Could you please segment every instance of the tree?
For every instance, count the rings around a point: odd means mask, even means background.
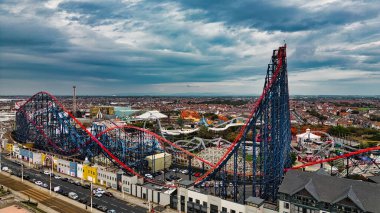
[[[290,153],[291,161],[292,166],[294,166],[296,162],[297,158],[297,154],[294,152],[292,152]]]
[[[177,124],[181,127],[185,126],[184,125],[184,118],[183,120],[180,116],[177,120]]]
[[[208,131],[207,127],[203,126],[201,126],[199,127],[199,131],[198,133],[199,137],[206,139],[212,139],[214,135],[212,132]]]

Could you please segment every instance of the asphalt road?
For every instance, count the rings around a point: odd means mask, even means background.
[[[70,213],[86,213],[87,211],[76,206],[63,200],[57,199],[51,196],[47,193],[40,190],[32,187],[28,185],[21,183],[17,180],[13,179],[6,173],[2,173],[1,175],[0,173],[0,183],[6,187],[10,188],[15,191],[23,194],[27,196],[35,201],[48,207],[59,212]]]
[[[109,197],[104,194],[101,198],[93,197],[93,203],[97,203],[95,204],[105,206],[109,209],[113,209],[117,212],[134,213],[143,213],[147,212],[147,209],[135,205],[121,200],[114,197]],[[68,192],[74,192],[80,197],[78,198],[83,198],[90,202],[90,189],[83,188],[82,186],[78,186],[52,177],[52,191],[55,186],[60,186],[63,191]],[[31,179],[35,179],[47,184],[49,190],[49,175],[44,175],[41,171],[24,167],[24,175],[29,175]],[[2,156],[2,167],[7,166],[11,169],[13,173],[21,173],[21,166],[7,159]],[[82,205],[85,206],[85,204]]]

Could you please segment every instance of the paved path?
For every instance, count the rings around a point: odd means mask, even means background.
[[[85,213],[88,212],[84,210],[73,205],[69,203],[51,196],[48,194],[39,190],[33,188],[23,183],[22,183],[4,175],[5,174],[0,174],[0,184],[1,184],[16,191],[26,195],[44,205],[51,208],[56,211],[60,212],[69,213]]]

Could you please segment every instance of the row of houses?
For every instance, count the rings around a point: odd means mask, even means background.
[[[64,158],[56,155],[52,155],[39,150],[34,150],[22,147],[17,144],[8,143],[3,146],[10,155],[22,161],[30,163],[30,167],[50,169],[53,161],[53,172],[64,174],[81,180],[85,182],[91,182],[98,185],[117,190],[126,194],[132,195],[163,206],[169,206],[170,202],[170,196],[174,191],[170,189],[163,189],[148,183],[144,183],[143,178],[139,178],[136,176],[130,176],[122,173],[122,171],[115,168],[111,169],[98,165],[90,165],[77,160]]]

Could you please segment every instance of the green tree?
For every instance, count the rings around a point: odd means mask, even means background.
[[[185,126],[184,125],[184,118],[183,120],[180,116],[177,120],[177,124],[181,127]]]

